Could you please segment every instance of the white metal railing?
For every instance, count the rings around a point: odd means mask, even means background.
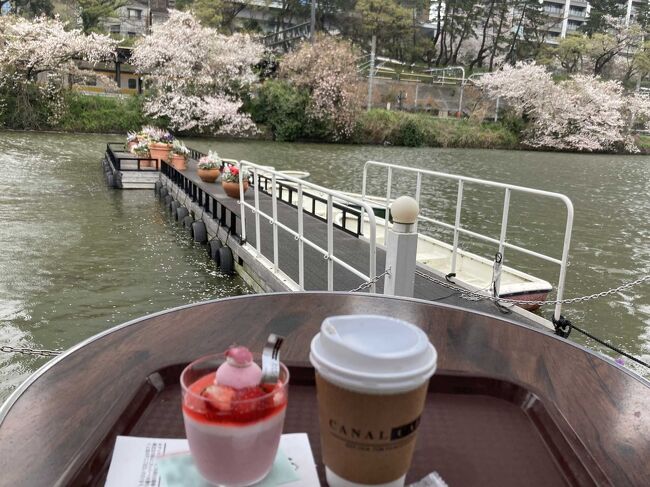
[[[251,171],[253,178],[254,202],[252,204],[244,200],[244,178],[240,178],[241,237],[246,242],[246,208],[252,210],[255,220],[255,250],[258,256],[262,256],[261,247],[260,218],[266,218],[272,226],[273,252],[272,266],[274,272],[279,272],[278,237],[278,230],[286,231],[298,241],[298,286],[304,291],[304,244],[322,254],[328,265],[328,291],[334,291],[334,264],[336,263],[351,273],[366,281],[372,281],[376,275],[376,223],[372,207],[367,203],[332,190],[282,173],[271,167],[259,165],[243,160],[237,163],[241,171]],[[368,240],[369,256],[368,273],[365,274],[335,255],[334,242],[334,217],[335,201],[342,201],[349,205],[355,205],[370,215]],[[327,248],[322,247],[304,235],[304,197],[312,197],[317,195],[326,201]],[[278,219],[278,181],[280,177],[283,184],[290,183],[297,188],[297,232]],[[259,180],[260,174],[270,178],[272,187],[267,190],[271,193],[272,205],[271,214],[266,213],[260,209],[260,187]],[[376,292],[376,287],[374,283],[368,287],[370,292]]]
[[[498,251],[503,255],[506,248],[510,249],[559,265],[560,269],[557,288],[557,301],[562,300],[563,295],[574,214],[573,204],[569,198],[562,194],[508,184],[427,170],[374,161],[367,161],[364,166],[362,186],[362,199],[365,200],[367,195],[368,169],[372,167],[387,168],[387,185],[384,206],[386,210],[386,217],[384,221],[384,239],[388,228],[388,210],[391,200],[392,179],[394,169],[400,173],[411,173],[416,175],[415,199],[420,205],[420,200],[423,176],[429,176],[446,180],[457,181],[457,198],[454,225],[439,220],[420,215],[418,219],[453,231],[453,239],[450,272],[455,273],[458,251],[458,241],[461,234],[498,245]],[[565,204],[567,213],[562,254],[560,259],[533,251],[506,241],[511,192],[526,193],[559,200]],[[500,235],[498,239],[475,232],[461,226],[461,218],[464,187],[467,183],[503,189],[504,197]],[[561,303],[557,303],[554,312],[554,318],[559,320],[561,309]],[[495,285],[497,296],[500,289],[500,282],[496,281]],[[365,218],[362,212],[361,219]]]

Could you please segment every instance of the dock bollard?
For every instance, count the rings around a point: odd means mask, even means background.
[[[384,294],[389,295],[413,297],[418,236],[414,226],[417,220],[419,209],[417,202],[411,197],[403,196],[398,198],[392,203],[390,210],[393,220],[393,225],[388,230],[386,238],[386,269],[390,268],[390,273],[384,277]]]

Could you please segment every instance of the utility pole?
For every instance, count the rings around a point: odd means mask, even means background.
[[[310,41],[313,43],[315,40],[316,15],[316,0],[311,0],[311,9],[310,30]]]
[[[375,68],[376,42],[376,35],[373,35],[371,42],[371,53],[369,73],[368,82],[368,95],[367,110],[370,111],[372,106],[373,83]]]

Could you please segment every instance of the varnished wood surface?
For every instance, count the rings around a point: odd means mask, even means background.
[[[0,424],[0,486],[46,486],[70,484],[87,460],[115,430],[115,426],[150,374],[166,367],[186,363],[202,355],[223,350],[234,342],[260,350],[270,331],[284,335],[283,360],[296,364],[308,364],[309,343],[325,317],[337,314],[377,313],[408,320],[427,332],[438,351],[440,374],[491,377],[516,384],[538,395],[558,421],[564,418],[570,427],[563,432],[566,441],[578,451],[586,452],[580,460],[596,472],[598,484],[650,486],[650,388],[647,383],[625,370],[563,339],[513,323],[443,305],[381,296],[320,293],[294,293],[237,297],[187,307],[148,317],[118,328],[57,359],[21,393]]]

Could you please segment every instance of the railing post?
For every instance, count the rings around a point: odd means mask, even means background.
[[[386,238],[386,268],[389,272],[384,279],[384,294],[409,297],[413,297],[415,275],[418,235],[415,230],[419,209],[417,202],[411,197],[403,196],[396,199],[390,208],[393,219],[393,226],[388,230]]]
[[[239,180],[240,211],[241,233],[241,238],[243,242],[247,242],[246,225],[246,216],[245,214],[246,210],[244,202],[244,193],[242,175],[245,169],[245,164],[243,160],[239,164],[240,175]],[[258,189],[254,188],[254,192]]]
[[[504,198],[501,227],[498,251],[501,256],[500,262],[496,263],[495,271],[498,270],[494,278],[494,287],[495,297],[499,297],[500,289],[501,274],[499,264],[503,265],[505,261],[504,256],[506,238],[507,232],[509,212],[509,208],[511,191],[510,188],[506,188]]]
[[[458,185],[457,198],[457,202],[454,227],[453,240],[450,274],[456,273],[457,257],[458,246],[459,236],[459,231],[461,219],[462,204],[463,196],[463,181],[459,179]]]

